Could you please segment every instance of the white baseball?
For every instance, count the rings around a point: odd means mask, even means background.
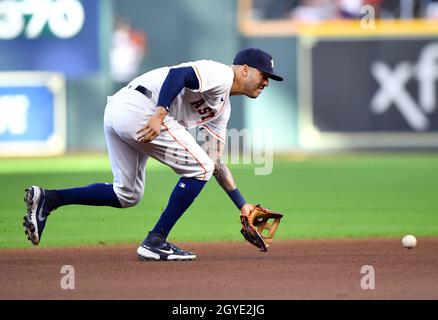
[[[406,248],[411,249],[415,247],[417,243],[417,242],[416,238],[412,235],[407,235],[403,237],[402,242],[403,246]]]

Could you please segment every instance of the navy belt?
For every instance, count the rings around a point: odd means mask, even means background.
[[[147,97],[147,98],[151,99],[152,97],[152,92],[148,89],[145,87],[141,85],[139,85],[134,89],[137,91],[141,93]],[[130,88],[133,86],[131,85],[129,86],[127,87]]]

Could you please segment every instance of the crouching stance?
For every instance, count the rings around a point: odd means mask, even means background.
[[[108,97],[104,118],[104,131],[109,158],[114,179],[112,184],[104,183],[95,183],[84,187],[51,190],[36,186],[26,188],[25,201],[27,209],[23,224],[29,240],[35,245],[39,244],[49,215],[57,208],[67,205],[109,206],[119,208],[126,208],[136,205],[143,197],[145,186],[145,168],[150,156],[172,168],[180,177],[170,196],[167,206],[154,226],[136,251],[140,260],[192,260],[197,257],[194,253],[180,249],[166,240],[174,225],[194,201],[212,175],[226,192],[243,215],[247,214],[255,207],[246,202],[238,189],[228,168],[221,160],[225,142],[227,125],[231,110],[230,95],[245,95],[252,98],[257,98],[269,83],[269,78],[282,81],[273,71],[272,57],[261,49],[250,48],[241,51],[237,54],[231,66],[210,60],[201,60],[153,70],[138,77],[112,96]],[[207,143],[200,146],[186,128],[200,127],[208,136]]]

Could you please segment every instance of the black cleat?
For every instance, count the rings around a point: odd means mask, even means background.
[[[31,186],[25,190],[26,194],[24,200],[27,206],[27,212],[23,219],[24,220],[23,225],[25,228],[25,234],[29,237],[27,237],[34,245],[38,245],[41,239],[41,236],[46,224],[47,217],[51,212],[45,206],[46,197],[45,194],[45,190],[39,187],[35,186]]]
[[[158,234],[156,234],[147,237],[139,247],[138,246],[137,252],[139,260],[145,261],[146,260],[162,260],[167,261],[171,260],[188,261],[196,259],[196,254],[181,249],[170,243],[166,242],[162,236]]]

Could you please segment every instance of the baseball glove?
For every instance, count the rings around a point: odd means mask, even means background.
[[[240,218],[242,226],[241,231],[242,234],[247,241],[253,245],[259,248],[263,251],[266,252],[272,241],[281,219],[284,215],[282,213],[273,211],[269,209],[261,207],[260,205],[256,205],[252,211],[247,215],[241,215]],[[274,219],[270,224],[268,221],[269,219]],[[267,235],[262,234],[266,229]]]

